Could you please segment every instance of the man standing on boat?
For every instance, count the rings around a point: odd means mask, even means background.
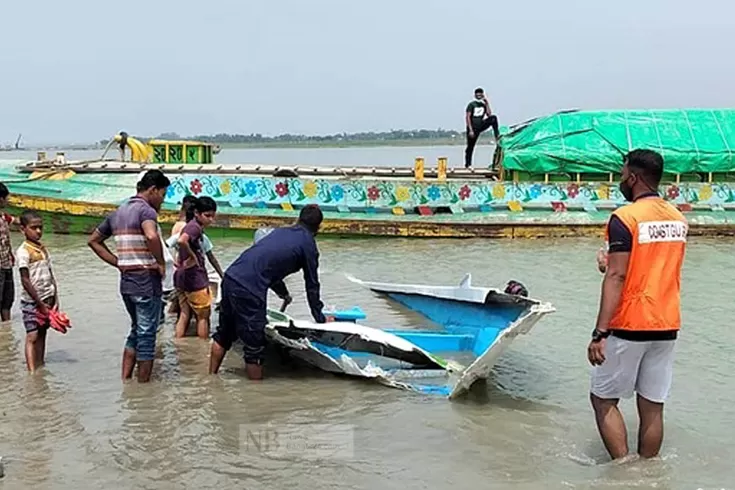
[[[475,146],[481,133],[492,126],[496,143],[499,138],[499,131],[498,120],[496,116],[492,114],[491,108],[482,88],[475,89],[474,99],[467,105],[465,116],[467,143],[465,154],[465,167],[469,169],[472,165],[472,158]]]
[[[323,219],[322,211],[314,204],[301,209],[297,225],[275,229],[261,237],[256,243],[244,251],[226,270],[222,284],[222,296],[219,325],[213,336],[210,361],[210,374],[216,374],[227,352],[238,337],[243,343],[247,377],[251,379],[262,379],[262,365],[266,342],[265,329],[267,322],[267,295],[270,288],[285,302],[290,302],[290,295],[283,279],[299,270],[303,270],[307,298],[314,320],[318,323],[324,323],[328,320],[322,312],[323,304],[320,298],[320,286],[318,278],[318,251],[315,238]]]
[[[619,189],[629,204],[614,211],[607,225],[608,258],[598,257],[598,266],[605,273],[597,322],[588,349],[588,358],[593,367],[591,379],[591,400],[600,434],[607,450],[614,460],[628,455],[626,426],[618,406],[619,398],[630,398],[635,391],[640,422],[637,451],[641,457],[650,458],[659,454],[663,438],[663,406],[671,387],[675,341],[681,324],[680,305],[680,277],[685,254],[688,225],[683,215],[658,195],[657,191],[663,172],[663,159],[658,153],[647,150],[633,150],[625,157]]]
[[[122,130],[114,139],[119,144],[120,158],[122,162],[125,162],[125,151],[127,147],[128,139],[128,134]],[[132,161],[132,156],[131,159]]]
[[[137,184],[137,194],[122,205],[99,225],[90,238],[88,244],[99,258],[120,271],[120,293],[131,320],[131,328],[125,344],[122,363],[122,376],[123,380],[131,378],[136,364],[138,365],[138,382],[146,382],[150,380],[155,352],[156,335],[161,318],[162,300],[162,282],[166,274],[166,262],[164,256],[164,247],[157,220],[170,180],[159,170],[150,170],[145,173]],[[104,242],[113,235],[118,255],[113,254]]]

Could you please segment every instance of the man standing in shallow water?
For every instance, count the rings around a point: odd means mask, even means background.
[[[614,211],[607,225],[607,261],[603,254],[598,255],[598,267],[605,273],[597,322],[588,349],[588,358],[593,367],[590,396],[600,434],[607,450],[614,460],[628,455],[627,431],[618,403],[620,398],[629,398],[636,391],[639,417],[638,452],[641,457],[650,458],[659,454],[663,438],[663,406],[672,382],[675,339],[680,328],[680,281],[688,228],[685,218],[679,211],[659,197],[657,190],[663,174],[663,159],[658,153],[647,150],[634,150],[626,156],[621,178],[620,189],[626,200],[632,203]]]
[[[138,382],[149,382],[155,354],[156,333],[160,322],[162,303],[162,281],[165,275],[166,267],[163,251],[163,243],[159,233],[157,217],[171,181],[159,170],[150,170],[143,175],[137,185],[137,195],[131,198],[103,221],[94,232],[88,243],[92,249],[103,261],[120,270],[120,291],[126,309],[131,319],[131,329],[126,341],[122,362],[122,379],[131,379],[136,364],[138,364]],[[117,256],[110,251],[104,241],[114,235]]]

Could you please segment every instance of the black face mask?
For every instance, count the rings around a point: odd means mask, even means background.
[[[620,191],[626,200],[627,201],[632,202],[633,200],[633,190],[632,186],[628,184],[628,181],[630,177],[629,178],[620,182],[619,187]]]

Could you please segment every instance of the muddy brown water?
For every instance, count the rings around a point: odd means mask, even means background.
[[[4,456],[5,470],[0,489],[156,489],[197,488],[300,489],[639,488],[679,489],[735,488],[734,456],[735,382],[730,371],[735,353],[732,317],[733,241],[695,240],[689,247],[683,281],[684,326],[678,348],[672,397],[666,408],[666,437],[661,459],[608,465],[588,406],[588,372],[584,351],[595,317],[601,279],[594,262],[597,240],[523,241],[374,239],[366,240],[321,240],[321,278],[325,303],[343,307],[362,306],[371,326],[419,328],[424,320],[346,281],[344,273],[371,280],[449,284],[471,271],[476,285],[503,286],[509,278],[525,282],[532,296],[550,302],[559,310],[541,321],[529,335],[517,338],[485,384],[457,403],[306,369],[271,365],[265,382],[257,384],[244,379],[239,352],[231,352],[219,377],[206,376],[208,344],[191,337],[175,343],[170,320],[164,327],[153,382],[147,385],[119,381],[120,353],[129,323],[117,293],[117,274],[93,257],[82,237],[47,237],[60,282],[62,305],[75,325],[66,336],[50,331],[46,369],[34,376],[26,374],[23,355],[24,333],[16,303],[12,325],[0,327],[0,456]],[[317,457],[314,445],[292,445],[273,455],[254,444],[254,436],[280,431],[282,435],[293,429],[332,444],[335,452]],[[301,277],[297,274],[286,281],[296,298],[288,313],[308,317]],[[222,239],[214,244],[223,264],[229,264],[246,243]],[[623,403],[632,442],[635,438],[635,413],[632,401]]]

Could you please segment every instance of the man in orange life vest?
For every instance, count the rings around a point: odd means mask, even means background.
[[[671,387],[675,340],[680,327],[680,280],[685,251],[688,226],[683,214],[658,196],[657,190],[663,173],[663,159],[658,153],[648,150],[635,150],[626,155],[619,188],[629,204],[614,211],[607,226],[607,260],[600,263],[600,269],[605,272],[597,321],[588,350],[588,358],[593,367],[591,379],[591,400],[600,434],[607,450],[614,460],[628,455],[627,432],[618,404],[620,398],[629,398],[636,392],[640,425],[638,435],[638,452],[641,457],[650,458],[659,454],[663,438],[663,405]]]

